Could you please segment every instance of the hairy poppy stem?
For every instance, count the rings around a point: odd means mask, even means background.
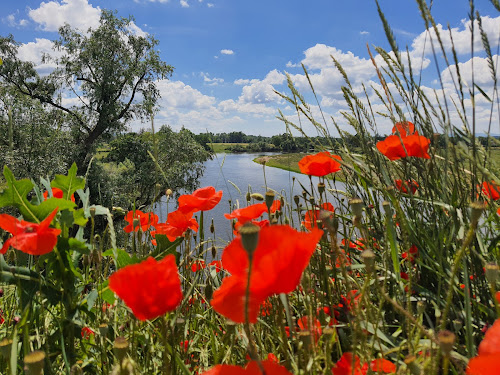
[[[249,354],[252,360],[256,361],[258,365],[259,369],[263,375],[267,375],[258,355],[255,344],[252,338],[251,329],[250,331],[249,312],[250,289],[251,273],[253,262],[253,253],[248,252],[249,262],[249,266],[248,270],[247,283],[245,297],[245,315],[244,330],[249,342],[248,347]]]

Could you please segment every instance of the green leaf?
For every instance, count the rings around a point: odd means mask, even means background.
[[[109,257],[109,256],[113,257],[118,267],[118,269],[122,268],[128,265],[139,263],[140,261],[136,256],[132,256],[124,250],[122,249],[116,248],[118,249],[110,249],[106,251],[101,255],[104,257]]]
[[[73,218],[74,224],[78,225],[82,227],[86,226],[88,220],[85,216],[85,211],[82,207],[81,209],[75,210],[73,213]]]
[[[79,189],[85,189],[85,179],[77,176],[77,167],[75,162],[68,171],[68,176],[60,175],[56,175],[54,180],[51,183],[51,187],[60,188],[63,192],[63,199],[67,200]]]
[[[100,285],[99,289],[99,293],[103,301],[111,305],[115,303],[116,298],[113,291],[109,288],[109,279]]]
[[[175,250],[180,245],[184,238],[182,237],[177,238],[175,241],[171,242],[168,239],[166,235],[156,234],[155,238],[157,242],[157,248],[151,254],[155,259],[159,259],[164,257],[169,254],[175,255],[177,264],[179,264],[180,257],[180,253]]]

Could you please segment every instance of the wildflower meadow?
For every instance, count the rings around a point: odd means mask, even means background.
[[[120,216],[118,210],[93,203],[83,172],[75,164],[64,174],[57,174],[52,180],[17,178],[6,165],[3,169],[3,183],[0,189],[0,234],[0,374],[133,374],[266,375],[307,374],[357,375],[384,374],[439,374],[500,375],[500,190],[499,139],[487,134],[483,143],[475,133],[474,99],[479,96],[491,102],[491,130],[498,129],[497,62],[479,22],[477,27],[488,58],[494,89],[487,93],[476,84],[464,89],[466,78],[456,71],[454,97],[421,91],[410,58],[395,44],[390,27],[379,7],[382,23],[392,50],[375,49],[384,64],[373,62],[379,76],[379,88],[373,87],[384,108],[373,109],[369,96],[352,86],[340,63],[334,59],[337,70],[344,76],[343,95],[350,110],[343,113],[345,124],[322,116],[320,103],[309,104],[288,76],[288,93],[276,93],[297,110],[294,119],[278,114],[286,130],[308,137],[301,124],[310,123],[328,142],[320,143],[296,165],[311,183],[297,183],[295,195],[273,189],[248,191],[244,199],[233,203],[212,185],[176,197],[168,190],[165,195],[173,208],[160,219],[151,206],[135,207]],[[223,244],[217,243],[211,211],[218,205],[228,206],[225,218],[233,239]],[[425,2],[418,1],[423,19],[431,28],[436,25]],[[376,124],[384,121],[392,123],[392,133],[379,137]],[[340,125],[348,126],[359,142],[354,148]],[[449,59],[453,59],[438,39],[429,41]],[[341,136],[334,141],[329,132],[336,129]]]

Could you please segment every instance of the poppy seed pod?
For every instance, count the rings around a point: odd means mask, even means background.
[[[450,354],[453,348],[455,341],[456,337],[455,334],[450,331],[447,330],[443,330],[438,333],[438,341],[442,351],[444,355],[448,357]]]
[[[24,361],[25,367],[29,375],[39,375],[43,374],[44,363],[46,355],[43,351],[34,351],[25,356]]]
[[[319,182],[318,185],[318,191],[320,195],[325,191],[325,184],[323,182]]]
[[[485,274],[486,278],[491,285],[495,287],[496,281],[497,281],[500,268],[496,263],[487,263],[485,267]]]
[[[94,218],[96,213],[96,209],[95,207],[92,207],[88,210],[90,211],[90,215],[93,219]]]
[[[99,332],[100,334],[103,338],[106,337],[108,330],[108,325],[107,323],[103,323],[99,325]]]
[[[485,202],[481,202],[477,201],[476,202],[472,202],[470,205],[471,211],[471,225],[475,228],[476,228],[480,217],[485,209],[486,209],[487,205]]]
[[[11,346],[13,342],[13,340],[6,337],[0,341],[0,355],[4,358],[8,358],[10,355],[11,350]]]
[[[241,240],[243,248],[245,249],[248,254],[250,259],[252,257],[258,243],[260,227],[250,222],[247,222],[241,227],[239,232],[241,236]]]
[[[294,199],[294,202],[297,206],[299,203],[300,197],[297,195],[296,195],[292,198]]]
[[[166,189],[165,194],[168,198],[169,197],[173,194],[173,191],[170,189]]]
[[[351,207],[353,214],[356,217],[361,217],[363,208],[364,206],[363,201],[359,198],[354,198],[348,201]]]
[[[269,212],[274,201],[275,196],[274,192],[271,191],[267,191],[265,194],[265,203],[268,209]]]
[[[365,249],[361,254],[362,259],[365,265],[367,272],[372,273],[375,269],[375,253],[370,249]]]
[[[391,206],[389,202],[387,201],[383,201],[382,205],[385,212],[387,216],[392,217],[393,214]]]
[[[127,353],[129,344],[127,339],[124,337],[120,336],[116,338],[114,342],[114,353],[120,363],[126,355]]]

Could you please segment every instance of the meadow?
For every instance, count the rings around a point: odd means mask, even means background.
[[[452,119],[449,109],[422,90],[393,38],[382,12],[381,17],[392,51],[376,48],[385,64],[376,66],[381,89],[373,88],[384,109],[373,110],[371,98],[353,87],[342,67],[332,56],[337,68],[345,77],[344,96],[350,110],[343,113],[344,120],[358,140],[356,147],[337,121],[321,116],[321,103],[309,104],[288,77],[288,94],[277,93],[296,109],[300,124],[280,114],[285,127],[307,137],[301,122],[307,121],[326,139],[334,128],[341,134],[341,142],[316,145],[318,152],[287,156],[286,161],[261,159],[267,166],[286,165],[321,181],[301,186],[303,193],[288,198],[270,190],[249,192],[240,207],[235,203],[225,216],[235,238],[221,249],[216,248],[216,230],[207,218],[210,211],[226,199],[213,186],[205,186],[174,199],[171,190],[164,193],[176,206],[161,223],[151,208],[136,208],[125,213],[90,202],[90,190],[76,165],[51,180],[17,179],[8,167],[4,167],[0,206],[10,210],[0,215],[3,243],[0,253],[0,374],[208,374],[322,374],[345,375],[392,374],[442,374],[495,375],[500,367],[500,173],[498,139],[488,134],[484,143],[476,136],[473,95],[487,95],[495,118],[498,99],[496,66],[486,34],[479,28],[494,83],[493,92],[456,90],[453,99],[461,124]],[[381,140],[375,139],[377,122],[390,121],[393,129]],[[425,2],[419,2],[424,20],[431,26],[435,24]],[[345,190],[336,188],[336,176],[341,176]],[[457,71],[457,88],[466,80]]]

